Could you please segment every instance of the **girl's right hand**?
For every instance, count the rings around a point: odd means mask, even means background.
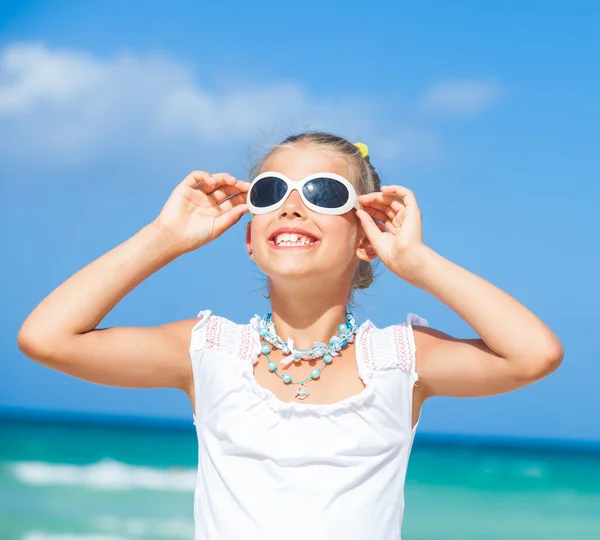
[[[160,226],[168,231],[183,252],[189,252],[205,245],[218,237],[238,221],[248,210],[246,203],[246,196],[250,183],[238,179],[227,173],[210,174],[204,171],[193,171],[174,189],[155,221]]]

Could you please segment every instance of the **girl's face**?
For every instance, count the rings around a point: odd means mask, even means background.
[[[318,278],[321,287],[334,278],[351,284],[359,259],[370,260],[374,257],[353,210],[339,216],[327,215],[309,210],[295,189],[278,209],[266,214],[254,215],[247,229],[246,245],[251,258],[255,260],[261,271],[274,281],[294,279]],[[287,148],[276,151],[263,167],[263,171],[276,171],[295,181],[317,172],[332,172],[348,178],[348,165],[344,159],[331,153],[307,148]]]

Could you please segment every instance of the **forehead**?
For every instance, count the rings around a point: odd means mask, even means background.
[[[331,172],[342,176],[350,180],[347,160],[342,157],[327,151],[319,150],[308,148],[283,148],[276,151],[267,161],[263,167],[263,171],[275,171],[283,174],[292,180],[299,180],[314,173],[323,172]]]

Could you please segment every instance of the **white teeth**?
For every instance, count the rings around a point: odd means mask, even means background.
[[[314,240],[300,234],[294,233],[283,233],[278,235],[274,239],[274,241],[277,246],[283,246],[287,247],[309,245],[315,242]]]

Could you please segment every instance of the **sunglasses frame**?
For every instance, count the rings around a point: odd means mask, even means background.
[[[293,190],[297,191],[306,207],[315,212],[330,215],[341,215],[353,209],[361,209],[362,207],[358,201],[358,197],[354,186],[345,178],[337,174],[329,172],[321,172],[309,175],[298,181],[293,181],[281,173],[272,171],[267,171],[255,177],[251,183],[247,195],[247,204],[249,209],[252,214],[265,214],[276,210],[282,206]],[[315,205],[306,199],[302,189],[306,183],[317,178],[324,178],[338,181],[344,185],[348,190],[349,195],[348,200],[343,206],[336,208],[328,208]],[[287,190],[284,196],[275,204],[265,207],[257,207],[252,204],[250,200],[251,190],[258,181],[267,177],[275,177],[284,181],[287,186]]]

